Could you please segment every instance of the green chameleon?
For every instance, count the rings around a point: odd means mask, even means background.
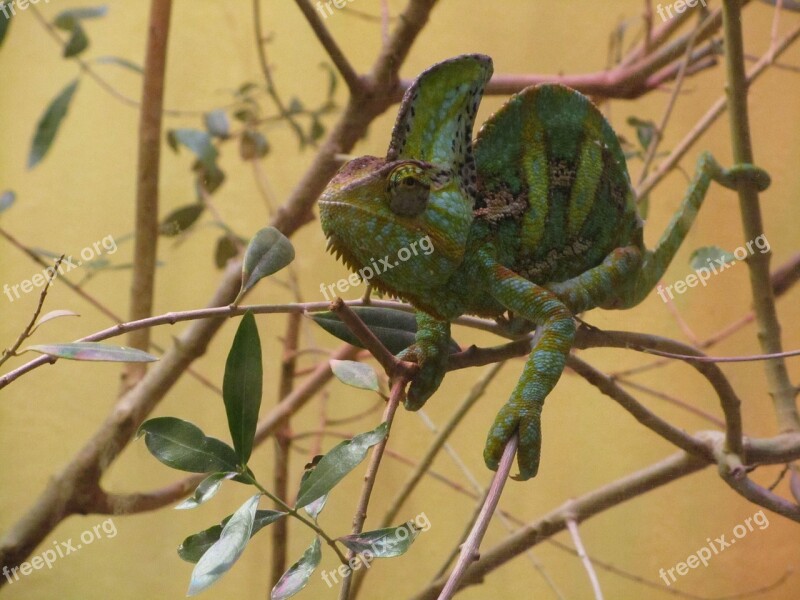
[[[451,320],[465,313],[510,320],[512,325],[541,328],[518,383],[490,429],[484,452],[486,466],[495,471],[507,441],[518,432],[520,480],[537,474],[541,447],[540,417],[544,401],[560,377],[576,333],[575,315],[593,308],[624,309],[640,304],[660,279],[693,222],[712,179],[731,189],[745,177],[761,191],[770,185],[769,175],[750,164],[723,170],[708,152],[702,155],[687,194],[655,250],[647,250],[626,163],[617,136],[597,108],[584,95],[561,85],[532,86],[511,97],[482,127],[473,143],[472,129],[479,103],[493,69],[490,57],[473,53],[442,61],[422,73],[404,95],[386,158],[363,156],[347,162],[332,179],[319,200],[321,224],[330,246],[354,272],[372,263],[375,257],[396,253],[427,235],[435,251],[396,264],[369,281],[376,289],[409,302],[418,310],[416,341],[398,356],[421,367],[409,387],[405,407],[417,411],[439,386],[447,369]]]

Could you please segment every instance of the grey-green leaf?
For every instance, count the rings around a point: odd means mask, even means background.
[[[223,396],[229,428],[235,449],[242,464],[246,464],[251,455],[262,395],[262,360],[260,340],[255,319],[251,311],[247,311],[241,320],[227,358],[223,382]]]
[[[141,425],[137,433],[137,438],[144,435],[147,448],[160,462],[175,469],[196,473],[239,472],[239,461],[234,449],[218,439],[206,436],[201,429],[189,422],[173,417],[159,417],[147,421]]]
[[[214,136],[223,139],[227,139],[230,135],[230,124],[227,115],[224,110],[218,109],[204,114],[204,123],[209,133]]]
[[[279,231],[273,227],[267,227],[257,232],[250,241],[245,253],[242,269],[242,283],[240,292],[236,302],[261,279],[280,270],[292,262],[295,256],[295,251],[290,241]]]
[[[192,574],[187,595],[192,596],[208,588],[226,573],[241,555],[250,539],[258,503],[261,495],[256,494],[243,504],[232,516],[222,529],[220,537],[203,555],[197,563]]]
[[[252,160],[256,158],[262,158],[268,154],[270,150],[269,144],[266,138],[260,132],[248,129],[243,132],[240,139],[240,155],[243,160]]]
[[[80,81],[76,79],[64,88],[54,99],[38,122],[28,159],[28,168],[33,168],[45,157],[55,138],[63,119],[66,115],[72,99]]]
[[[721,260],[721,264],[734,263],[735,259],[734,254],[716,246],[707,246],[696,249],[690,256],[690,263],[693,269],[708,268],[711,266],[718,267]]]
[[[369,365],[355,361],[331,359],[329,362],[334,375],[343,383],[358,388],[378,392],[379,387],[377,374],[373,368]]]
[[[271,592],[270,600],[283,600],[296,594],[306,586],[312,574],[321,561],[321,550],[319,538],[317,536],[300,559],[289,568],[282,576]]]
[[[73,342],[60,344],[44,344],[28,346],[22,351],[32,351],[64,359],[83,361],[119,362],[151,362],[159,360],[158,357],[137,349],[121,346],[115,346],[92,342]]]
[[[143,68],[134,62],[124,58],[115,56],[102,56],[97,58],[92,61],[98,64],[115,64],[139,74],[143,74]]]
[[[16,199],[16,194],[11,190],[4,190],[0,195],[0,214],[12,206]]]
[[[53,22],[54,25],[62,30],[71,31],[80,20],[86,19],[99,18],[105,16],[108,11],[107,6],[99,6],[95,7],[85,7],[65,10],[58,14]]]
[[[362,462],[370,448],[383,440],[387,436],[388,425],[384,422],[371,431],[357,435],[350,440],[343,441],[326,454],[319,462],[308,477],[301,483],[295,507],[304,507],[328,493],[349,473]]]
[[[350,550],[358,554],[370,553],[372,557],[383,558],[395,557],[403,554],[408,550],[420,531],[413,523],[409,522],[397,527],[392,527],[343,536],[338,539]]]
[[[164,236],[171,237],[175,236],[188,229],[198,220],[205,210],[205,205],[200,203],[194,203],[179,208],[171,212],[162,222],[159,227],[159,233]]]
[[[209,169],[216,169],[216,160],[218,156],[218,150],[212,145],[211,137],[207,132],[189,128],[170,130],[168,133],[168,140],[172,148],[176,150],[179,144],[184,146],[191,150],[197,157],[200,162]]]
[[[353,310],[365,324],[393,354],[397,354],[414,343],[417,328],[415,316],[409,313],[392,309],[375,307],[354,307]],[[313,313],[310,317],[327,331],[339,339],[359,347],[365,347],[335,313],[331,312]],[[451,338],[449,348],[451,353],[460,351],[459,345]]]
[[[55,309],[57,310],[50,311],[40,317],[37,321],[35,327],[31,330],[31,334],[42,325],[48,321],[63,317],[70,316],[80,316],[79,314],[72,311],[61,309]]]
[[[179,557],[185,561],[194,563],[198,562],[203,555],[219,538],[225,524],[231,519],[232,515],[230,515],[223,520],[221,524],[213,526],[205,530],[187,537],[178,548]],[[257,510],[251,533],[251,538],[263,528],[272,523],[287,515],[288,513],[270,510]]]
[[[193,495],[174,507],[177,510],[194,509],[214,497],[221,487],[223,482],[236,476],[236,473],[231,472],[227,473],[219,472],[210,475],[197,486]]]
[[[228,235],[224,233],[217,241],[214,258],[216,267],[220,269],[225,268],[229,260],[237,256],[238,252],[238,248]]]
[[[319,515],[322,511],[327,501],[328,496],[327,494],[318,498],[309,504],[303,507],[304,511],[312,517],[316,521]],[[301,488],[303,484],[311,474],[316,466],[315,465],[305,470],[301,478]]]

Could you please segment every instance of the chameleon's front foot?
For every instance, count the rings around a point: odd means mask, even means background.
[[[437,348],[430,348],[426,350],[424,345],[414,344],[397,355],[400,360],[418,363],[419,370],[409,386],[404,403],[405,409],[413,411],[419,410],[434,393],[440,385],[446,372],[448,355]]]
[[[745,163],[735,165],[728,169],[721,167],[711,155],[707,153],[702,157],[707,161],[713,177],[720,185],[733,190],[737,190],[739,183],[743,180],[751,182],[760,193],[764,191],[771,185],[771,179],[768,173],[764,170],[754,165]]]
[[[488,468],[494,471],[497,469],[505,447],[507,443],[516,432],[519,436],[517,459],[520,472],[516,479],[521,480],[526,480],[535,476],[538,470],[541,451],[541,405],[516,403],[512,399],[499,412],[489,433],[484,452],[484,459]]]

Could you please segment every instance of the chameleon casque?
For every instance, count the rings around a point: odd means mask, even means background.
[[[473,143],[472,127],[484,88],[493,71],[490,57],[471,53],[440,62],[422,73],[404,95],[386,157],[361,156],[344,164],[319,199],[321,225],[331,248],[354,271],[427,235],[435,251],[399,263],[369,282],[378,290],[409,302],[418,310],[416,342],[398,356],[421,367],[408,389],[405,408],[417,411],[437,389],[447,368],[451,320],[465,313],[501,319],[507,310],[515,325],[541,328],[517,385],[491,427],[483,456],[488,467],[495,471],[507,441],[518,431],[520,480],[537,475],[541,445],[540,417],[544,401],[560,377],[576,333],[574,315],[593,308],[626,309],[641,303],[661,277],[692,224],[712,179],[734,189],[739,178],[749,178],[761,191],[769,185],[769,175],[750,164],[723,170],[707,152],[702,155],[686,195],[654,252],[644,248],[642,223],[619,139],[597,108],[582,94],[561,85],[531,86],[515,95],[483,125]]]

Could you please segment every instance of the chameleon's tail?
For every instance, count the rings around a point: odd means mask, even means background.
[[[729,169],[723,169],[716,161],[710,153],[706,152],[699,157],[695,174],[688,191],[680,206],[654,250],[645,252],[642,267],[636,279],[624,289],[622,294],[623,304],[620,308],[629,308],[641,302],[658,283],[678,250],[695,219],[712,180],[716,181],[725,187],[736,190],[738,180],[745,178],[751,181],[759,191],[765,190],[770,184],[769,175],[763,170],[748,164],[737,165]]]

